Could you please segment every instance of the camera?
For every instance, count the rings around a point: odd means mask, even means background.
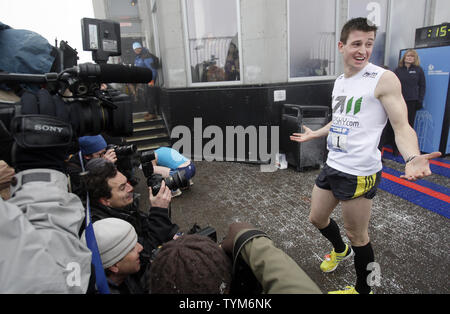
[[[213,241],[217,243],[217,234],[216,230],[212,227],[208,226],[204,228],[202,228],[197,224],[195,223],[192,227],[186,234],[195,234],[208,237]],[[161,245],[151,251],[151,257],[150,259],[152,263],[153,262],[163,246]],[[183,234],[184,233],[180,232],[176,235],[182,236]]]
[[[212,240],[217,243],[217,233],[215,229],[209,226],[202,228],[199,225],[195,224],[194,224],[192,228],[189,230],[187,234],[196,234],[208,237]]]
[[[147,179],[147,185],[152,188],[152,193],[155,197],[157,195],[161,187],[161,182],[164,180],[167,187],[171,190],[175,190],[179,188],[188,187],[189,183],[185,176],[185,171],[177,171],[172,175],[164,179],[161,175],[155,174],[152,162],[155,158],[155,153],[152,151],[148,151],[141,154],[140,159],[144,175]]]
[[[16,92],[25,89],[37,90],[42,87],[46,88],[52,96],[56,95],[63,99],[63,105],[67,106],[69,126],[63,140],[65,145],[74,138],[86,135],[93,135],[104,133],[114,137],[127,137],[133,134],[132,109],[132,102],[129,96],[117,90],[104,87],[103,83],[149,83],[152,79],[151,71],[147,69],[113,64],[105,64],[110,56],[116,56],[121,54],[120,39],[120,25],[116,22],[105,20],[83,19],[82,24],[84,50],[92,51],[93,60],[99,64],[87,63],[77,65],[78,53],[64,41],[60,41],[60,48],[54,47],[51,54],[56,56],[50,73],[38,74],[0,72],[0,84]],[[42,121],[48,122],[53,128],[55,121],[43,115],[29,115],[21,116],[22,109],[19,103],[3,100],[0,104],[0,128],[2,139],[13,138],[17,142],[21,133],[28,141],[20,141],[25,148],[43,148],[54,147],[57,143],[53,143],[45,137],[32,135],[37,125],[43,125]]]
[[[118,157],[123,156],[130,156],[137,152],[137,146],[133,144],[129,145],[125,145],[121,146],[112,144],[108,144],[106,148],[107,151],[111,149],[113,149]]]

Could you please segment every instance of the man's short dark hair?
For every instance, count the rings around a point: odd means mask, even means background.
[[[108,183],[108,179],[114,178],[117,174],[117,169],[115,165],[111,162],[102,158],[96,158],[89,161],[86,165],[86,171],[88,171],[86,178],[86,184],[89,195],[93,201],[98,201],[101,197],[107,198],[111,198],[111,188]]]
[[[378,27],[376,25],[369,21],[365,18],[359,17],[360,18],[355,18],[350,20],[346,23],[342,29],[341,33],[340,40],[342,43],[346,44],[348,38],[350,33],[353,31],[371,32],[373,31],[376,37],[376,35]]]
[[[151,293],[156,294],[221,294],[228,293],[230,289],[232,268],[231,261],[222,248],[208,237],[193,234],[195,235],[184,235],[176,240],[173,240],[164,244],[151,265],[150,279]]]

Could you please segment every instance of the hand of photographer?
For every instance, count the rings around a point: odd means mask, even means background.
[[[5,161],[1,160],[0,161],[0,196],[5,200],[6,200],[10,198],[10,185],[11,181],[15,174],[15,172],[13,168],[8,165]]]
[[[233,251],[234,243],[236,236],[240,231],[247,229],[252,229],[256,228],[252,225],[248,223],[244,222],[235,222],[237,223],[232,223],[229,227],[228,232],[221,245],[224,251],[227,253],[231,255]]]
[[[117,156],[114,149],[110,149],[106,151],[106,153],[101,157],[113,163],[116,163],[117,159]]]
[[[150,203],[152,207],[167,208],[168,208],[171,200],[172,196],[171,190],[167,187],[164,180],[161,183],[161,187],[157,195],[153,196],[151,187],[150,189],[149,187],[149,197]]]

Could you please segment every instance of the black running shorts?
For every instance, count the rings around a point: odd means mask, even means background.
[[[356,176],[345,173],[332,168],[325,164],[325,165],[317,178],[315,183],[320,188],[332,191],[333,195],[339,200],[350,200],[362,196],[368,199],[372,199],[376,194],[377,188],[380,182],[381,176],[381,171],[375,174],[368,176]]]

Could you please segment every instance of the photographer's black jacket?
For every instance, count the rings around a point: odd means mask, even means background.
[[[105,206],[98,203],[93,203],[91,206],[91,218],[92,222],[102,219],[109,218],[115,218],[122,219],[130,223],[135,229],[138,236],[138,241],[143,247],[143,251],[139,254],[142,256],[150,256],[153,249],[166,242],[172,240],[173,236],[177,233],[179,229],[178,225],[172,223],[168,215],[168,208],[151,207],[148,215],[140,211],[136,203],[132,204],[129,209],[117,209]]]

